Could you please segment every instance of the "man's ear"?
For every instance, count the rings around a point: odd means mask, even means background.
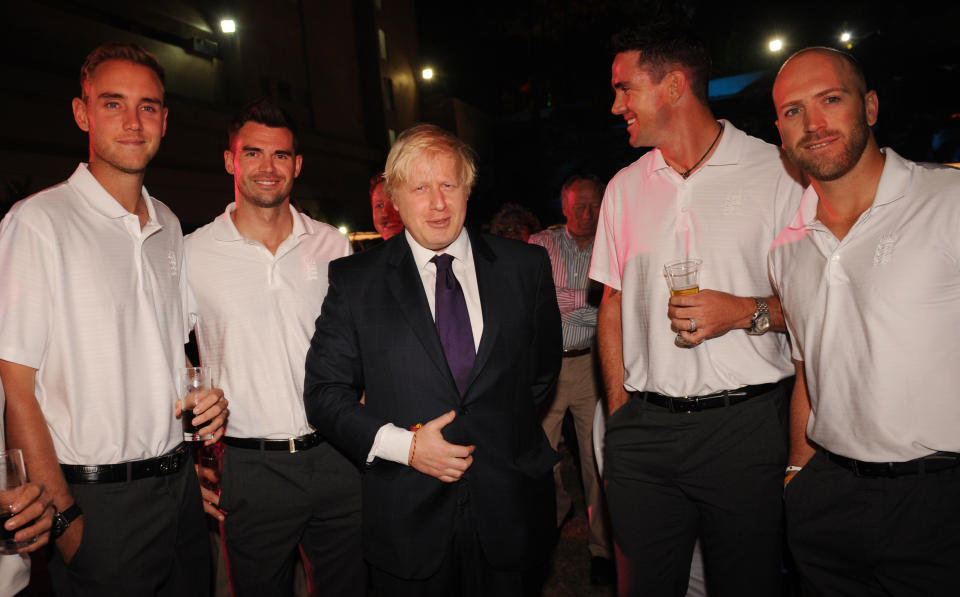
[[[683,71],[675,70],[665,75],[665,82],[667,85],[667,89],[671,103],[675,104],[681,99],[688,89],[688,83],[686,79],[686,75]]]
[[[864,98],[865,112],[866,119],[869,126],[874,126],[878,120],[879,102],[877,94],[875,91],[871,90],[865,94]]]
[[[294,178],[298,177],[301,171],[303,159],[303,155],[295,155],[295,165]]]
[[[89,125],[86,102],[80,98],[74,98],[72,101],[72,109],[75,121],[80,129],[86,132],[89,132]]]
[[[224,162],[225,170],[232,175],[236,172],[234,170],[233,155],[232,151],[228,149],[224,151]]]

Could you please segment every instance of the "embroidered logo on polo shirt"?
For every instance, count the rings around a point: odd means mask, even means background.
[[[891,260],[894,249],[898,239],[897,234],[888,232],[881,235],[879,242],[875,250],[874,261],[874,266],[878,266],[888,264]]]
[[[304,270],[304,276],[305,280],[318,280],[318,270],[317,265],[315,260],[311,258],[303,260]]]
[[[168,262],[170,274],[171,277],[177,277],[179,274],[178,262],[177,257],[175,251],[168,251]]]
[[[740,213],[742,204],[742,195],[738,193],[725,196],[723,201],[722,208],[724,215],[735,215]]]

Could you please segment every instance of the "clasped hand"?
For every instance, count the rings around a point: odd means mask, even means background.
[[[454,420],[456,416],[456,411],[450,411],[423,425],[416,432],[415,443],[411,441],[411,452],[410,465],[420,472],[431,476],[448,483],[459,480],[467,469],[472,465],[473,459],[472,454],[475,449],[474,445],[466,446],[458,445],[447,442],[441,432],[443,428]]]

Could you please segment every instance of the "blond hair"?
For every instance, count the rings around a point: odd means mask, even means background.
[[[450,155],[454,158],[460,184],[464,186],[468,195],[476,182],[476,172],[475,153],[468,145],[450,133],[439,127],[431,124],[418,124],[403,131],[396,140],[387,157],[384,174],[386,194],[392,197],[396,189],[408,182],[412,172],[414,162],[426,154],[432,158],[442,154]]]
[[[165,87],[165,71],[153,54],[134,43],[111,42],[103,44],[92,51],[86,58],[80,72],[81,97],[85,103],[88,99],[86,93],[85,85],[92,77],[96,69],[105,62],[113,60],[125,61],[141,65],[151,69],[159,79],[162,88]]]

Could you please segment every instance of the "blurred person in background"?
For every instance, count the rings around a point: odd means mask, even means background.
[[[490,222],[489,232],[494,235],[527,242],[531,234],[539,232],[542,228],[539,220],[530,210],[516,203],[505,203]]]
[[[597,314],[601,289],[599,284],[588,279],[588,274],[603,192],[602,183],[593,175],[574,174],[566,179],[561,188],[561,203],[566,225],[555,229],[542,231],[530,236],[529,243],[543,246],[550,256],[557,300],[561,315],[563,339],[563,359],[557,387],[542,422],[551,446],[556,450],[560,440],[562,422],[567,411],[571,413],[574,423],[589,524],[588,544],[591,557],[590,581],[594,584],[611,584],[615,574],[607,528],[605,504],[593,454],[593,420],[596,406],[602,395],[595,349]],[[571,499],[562,486],[559,462],[554,470],[558,509],[557,516],[560,526],[571,507]]]
[[[372,217],[375,229],[385,241],[403,231],[403,223],[398,212],[387,196],[385,190],[384,175],[380,173],[371,178],[369,192],[371,201]]]

